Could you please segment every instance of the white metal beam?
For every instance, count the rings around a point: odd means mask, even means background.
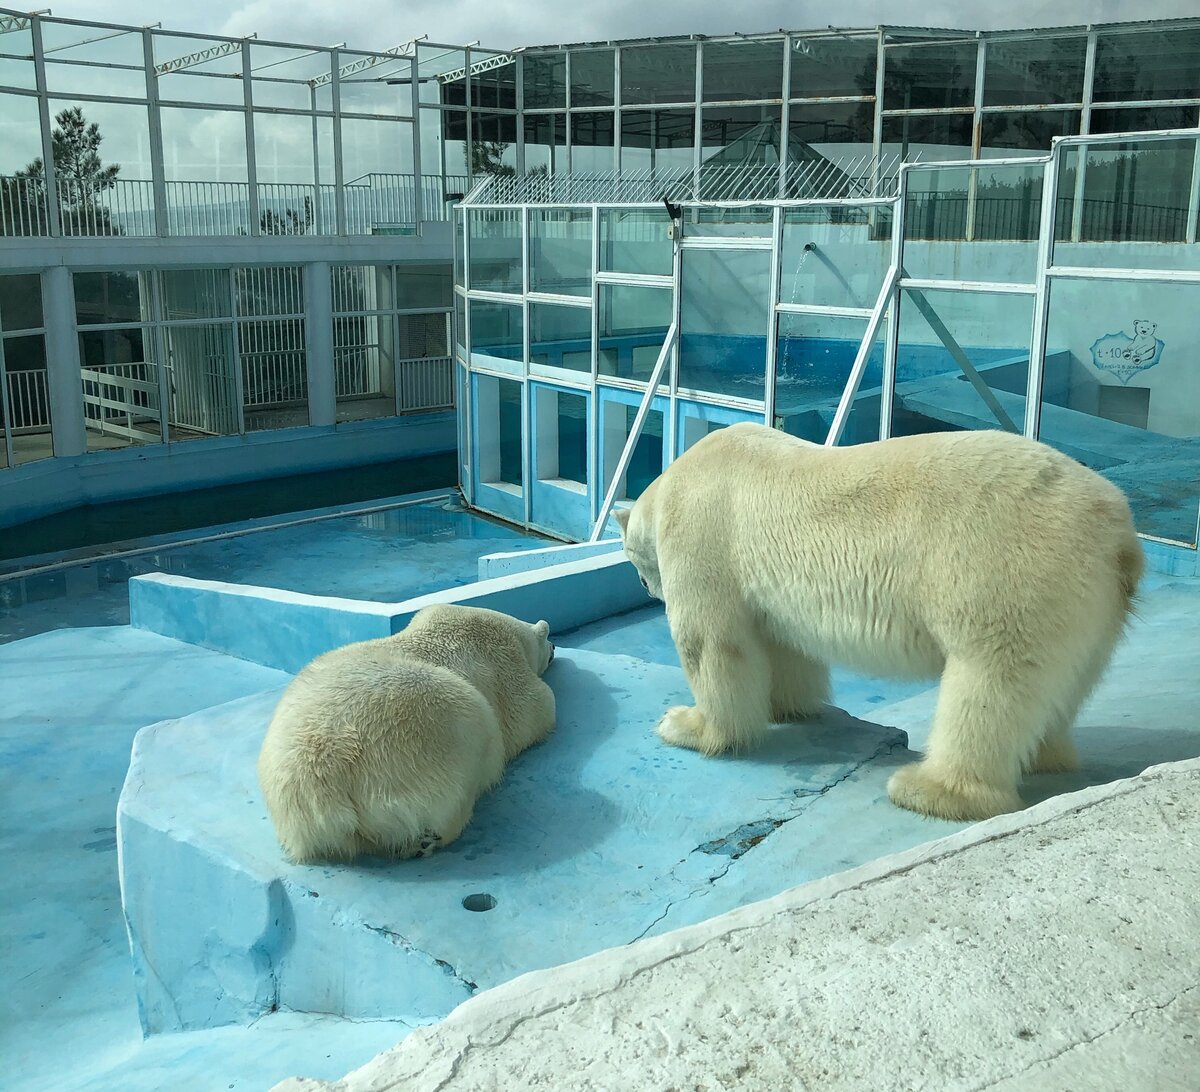
[[[247,41],[256,38],[256,33],[239,40],[222,42],[216,45],[157,65],[154,70],[156,75],[162,75],[183,70],[240,52]]]
[[[426,36],[421,36],[383,52],[359,58],[339,68],[338,77],[342,79],[367,70],[381,63],[403,58],[414,59],[416,44]],[[323,73],[308,82],[313,89],[332,82],[332,73]]]
[[[469,67],[469,73],[473,76],[514,63],[515,57],[511,54],[497,54],[473,63]],[[436,76],[437,80],[443,85],[463,79],[468,73],[468,68],[462,67]]]

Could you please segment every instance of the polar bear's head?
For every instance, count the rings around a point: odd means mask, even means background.
[[[1156,329],[1156,324],[1145,320],[1136,320],[1133,324],[1134,332],[1135,337],[1142,336],[1149,337],[1153,335]]]
[[[659,600],[664,600],[656,547],[653,513],[653,496],[656,483],[652,484],[631,509],[618,509],[612,515],[622,534],[625,553],[637,571],[644,587],[650,595]]]
[[[555,648],[549,639],[549,624],[545,620],[529,623],[497,611],[458,604],[438,604],[421,609],[404,632],[408,634],[421,633],[433,638],[437,645],[446,650],[470,650],[471,656],[478,647],[493,650],[507,649],[509,657],[518,649],[532,670],[540,676],[554,659]]]

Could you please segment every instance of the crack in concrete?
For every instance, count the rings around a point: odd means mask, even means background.
[[[437,966],[447,975],[466,988],[471,995],[475,994],[479,989],[478,984],[464,977],[448,962],[438,958],[418,947],[402,935],[386,927],[373,925],[363,922],[363,927],[372,932],[382,936],[390,942],[400,947],[408,953],[424,957]]]
[[[722,855],[720,849],[710,848],[727,845],[739,832],[752,831],[749,835],[736,840],[736,849],[727,855],[727,862],[721,870],[708,878],[703,885],[695,887],[682,897],[668,901],[664,910],[627,944],[631,944],[646,937],[649,932],[669,915],[673,908],[707,892],[716,883],[727,875],[734,863],[782,827],[805,813],[814,803],[875,759],[892,753],[899,748],[907,748],[907,739],[881,742],[875,750],[844,771],[842,775],[815,790],[799,789],[794,791],[793,798],[797,803],[792,812],[782,817],[769,817],[744,824],[729,834],[696,847],[689,855],[699,852],[714,855]]]
[[[1046,1068],[1063,1056],[1075,1050],[1087,1046],[1120,1030],[1136,1018],[1146,1013],[1165,1010],[1186,995],[1200,988],[1200,982],[1176,992],[1166,1000],[1160,1003],[1151,1003],[1130,1011],[1113,1025],[1093,1035],[1070,1044],[1047,1056],[1033,1061],[1018,1071],[998,1077],[976,1087],[972,1092],[984,1092],[1006,1082],[1016,1080],[1035,1070]]]

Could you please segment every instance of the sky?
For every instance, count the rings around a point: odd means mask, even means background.
[[[841,0],[835,7],[826,0],[694,0],[690,2],[631,0],[353,0],[340,4],[324,0],[212,0],[194,7],[144,0],[51,0],[54,16],[138,25],[161,22],[165,29],[241,36],[256,32],[260,38],[316,45],[342,44],[359,49],[386,49],[424,33],[434,42],[464,44],[478,40],[482,45],[500,48],[682,34],[720,34],[825,28],[834,10],[842,28],[880,24],[1005,29],[1194,16],[1200,14],[1198,0],[991,0]],[[14,0],[0,0],[2,6],[15,6]]]

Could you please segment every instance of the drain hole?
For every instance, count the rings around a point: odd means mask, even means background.
[[[462,900],[462,905],[466,910],[474,912],[483,912],[491,910],[497,905],[497,901],[495,897],[486,893],[477,893],[469,895]]]

